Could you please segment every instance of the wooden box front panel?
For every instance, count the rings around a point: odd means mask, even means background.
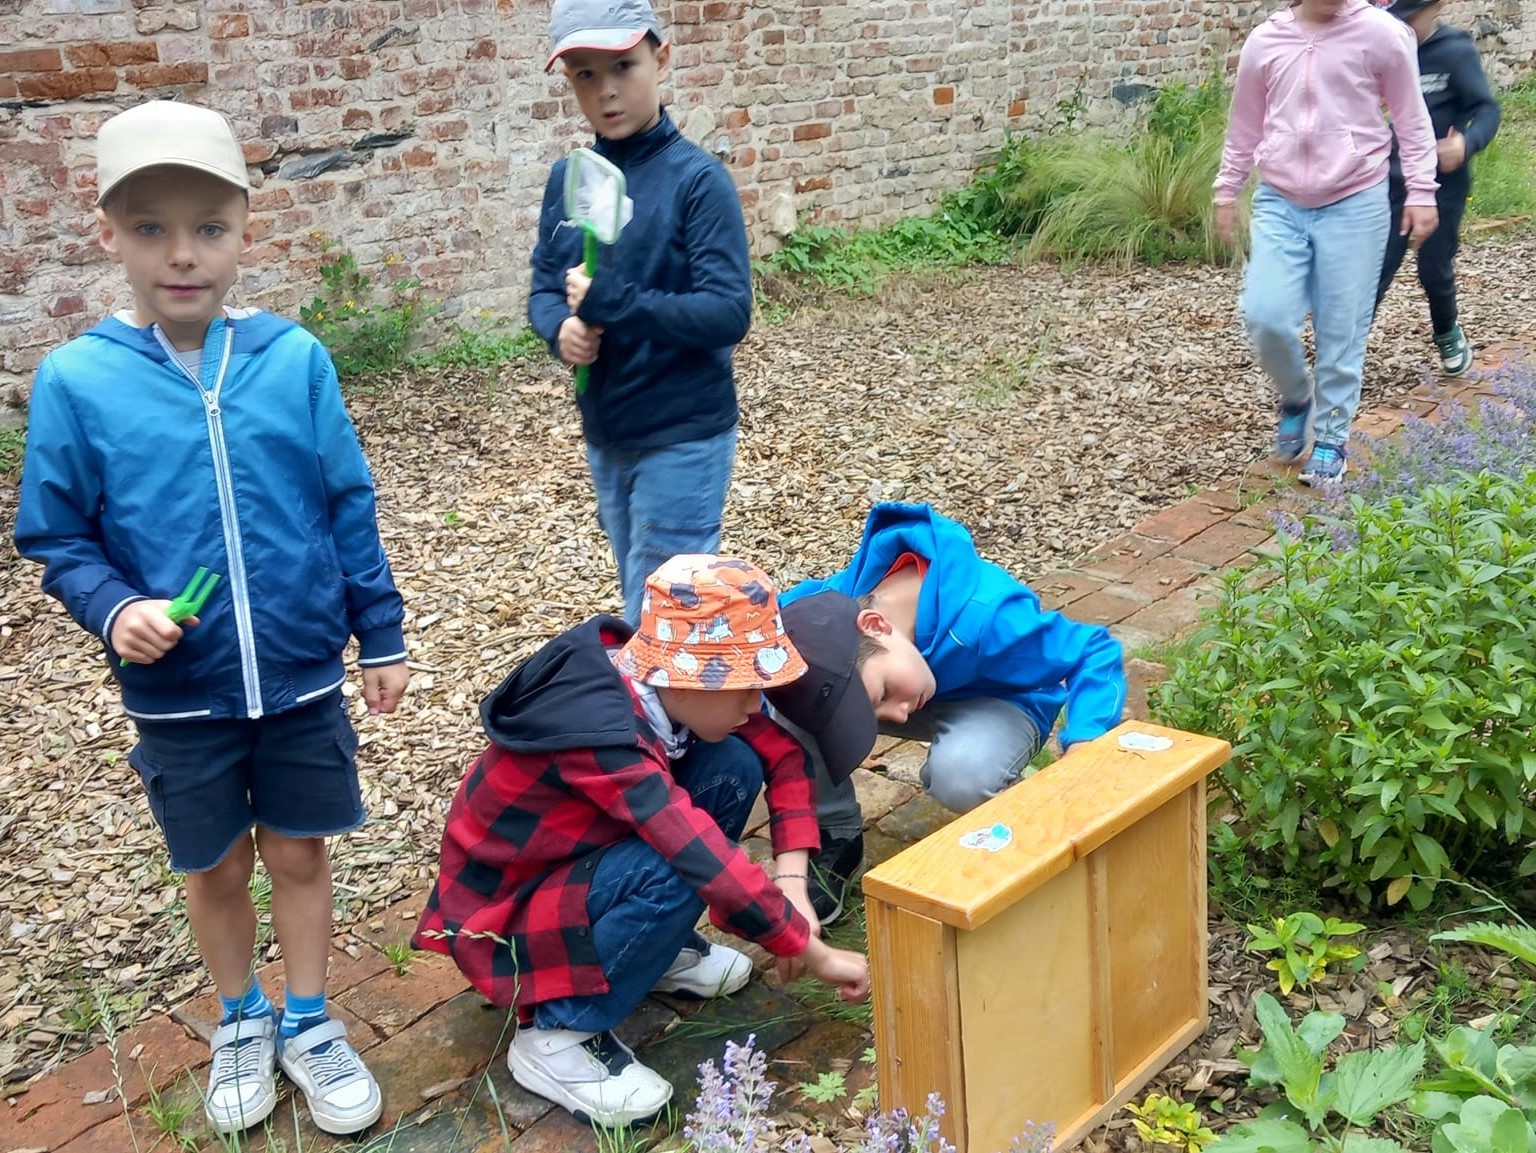
[[[966,1140],[961,1147],[975,1153],[1006,1150],[1028,1120],[1067,1119],[1092,1110],[1100,1102],[1094,981],[1090,965],[1090,891],[1087,864],[1081,861],[975,931],[954,930],[959,981],[961,1050],[966,1101]]]

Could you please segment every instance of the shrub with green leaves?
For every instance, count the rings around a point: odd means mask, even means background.
[[[418,300],[419,281],[407,277],[391,281],[381,301],[370,277],[362,271],[351,251],[339,250],[334,240],[322,239],[323,258],[319,268],[322,287],[309,303],[300,307],[300,320],[328,349],[341,379],[403,367],[407,363],[417,331],[434,309]]]
[[[1248,924],[1249,940],[1246,948],[1254,952],[1275,952],[1281,954],[1268,961],[1267,968],[1276,973],[1281,993],[1287,995],[1298,986],[1304,989],[1324,977],[1330,968],[1362,968],[1365,960],[1358,947],[1339,940],[1363,932],[1365,925],[1355,922],[1346,922],[1334,917],[1323,918],[1309,911],[1300,911],[1281,918],[1273,918],[1270,924]]]
[[[1497,1045],[1492,1038],[1496,1023],[1481,1031],[1463,1025],[1452,1029],[1444,1040],[1430,1039],[1443,1067],[1438,1075],[1421,1082],[1409,1105],[1413,1112],[1437,1124],[1432,1147],[1436,1153],[1521,1153],[1536,1148],[1536,1046]]]
[[[1484,474],[1463,477],[1379,504],[1351,501],[1353,542],[1341,552],[1323,531],[1281,537],[1278,555],[1261,560],[1256,572],[1227,574],[1200,640],[1156,692],[1158,716],[1176,727],[1228,737],[1235,750],[1218,783],[1234,804],[1240,834],[1284,871],[1308,877],[1366,903],[1378,895],[1424,908],[1439,877],[1510,868],[1517,853],[1520,874],[1536,873],[1536,811],[1530,800],[1536,773],[1536,698],[1527,687],[1536,669],[1536,633],[1529,628],[1529,608],[1536,593],[1536,472],[1514,479]]]
[[[1311,1153],[1320,1149],[1328,1153],[1404,1153],[1399,1142],[1364,1134],[1382,1111],[1409,1099],[1424,1062],[1423,1042],[1404,1048],[1344,1053],[1329,1070],[1328,1047],[1344,1031],[1345,1019],[1340,1013],[1310,1011],[1294,1029],[1285,1011],[1269,993],[1258,994],[1255,1013],[1265,1041],[1257,1052],[1239,1054],[1250,1066],[1250,1084],[1257,1088],[1280,1088],[1284,1100],[1263,1110],[1257,1120],[1235,1126],[1207,1147],[1206,1153]]]

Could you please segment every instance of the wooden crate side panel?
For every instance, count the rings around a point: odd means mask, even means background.
[[[991,1153],[1007,1149],[1026,1121],[1068,1123],[1102,1102],[1097,1040],[1090,1024],[1095,1018],[1096,981],[1090,965],[1090,889],[1087,863],[1078,863],[974,931],[955,933],[967,1117],[966,1146],[972,1153]]]
[[[1096,851],[1103,859],[1107,885],[1113,1065],[1113,1081],[1118,1087],[1138,1065],[1203,1015],[1204,984],[1198,980],[1205,922],[1196,920],[1196,890],[1204,887],[1204,875],[1193,876],[1190,843],[1200,814],[1192,812],[1195,790],[1190,788]]]
[[[887,1111],[899,1107],[921,1115],[930,1092],[939,1092],[947,1108],[940,1127],[946,1139],[964,1153],[967,1101],[960,1047],[962,1037],[955,932],[948,926],[875,899],[865,899],[880,1109]]]

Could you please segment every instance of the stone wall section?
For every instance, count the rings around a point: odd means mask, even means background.
[[[561,77],[542,74],[549,0],[0,0],[0,328],[0,406],[20,404],[40,356],[127,302],[127,286],[94,241],[92,138],[102,119],[145,98],[173,96],[210,104],[232,117],[253,167],[256,241],[235,293],[235,300],[292,315],[314,292],[326,241],[352,252],[375,281],[414,276],[450,317],[463,311],[520,317],[543,182],[550,164],[587,134]],[[1246,32],[1275,4],[1257,0],[875,0],[675,0],[657,5],[675,48],[667,99],[684,132],[731,166],[757,253],[769,252],[802,220],[871,227],[931,207],[996,152],[1008,131],[1039,130],[1081,92],[1089,121],[1111,122],[1158,85],[1230,68]],[[1475,29],[1497,79],[1528,70],[1536,53],[1536,0],[1451,0],[1451,19]]]

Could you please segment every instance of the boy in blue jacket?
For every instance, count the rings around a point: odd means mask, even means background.
[[[1126,690],[1120,645],[1105,628],[1074,622],[1056,612],[1043,612],[1036,594],[1001,568],[981,558],[967,529],[924,504],[880,503],[870,511],[860,546],[848,566],[824,579],[804,581],[781,595],[785,606],[828,588],[858,599],[859,670],[882,732],[931,742],[920,776],[923,786],[946,807],[963,813],[1009,787],[1023,775],[1065,706],[1066,720],[1059,737],[1063,748],[1101,735],[1122,721]],[[822,848],[812,862],[812,904],[824,925],[840,915],[849,884],[863,868],[862,819],[851,780],[830,775],[816,741],[779,717],[780,722],[802,739],[816,766]]]
[[[614,552],[629,624],[636,624],[645,577],[673,555],[716,553],[737,438],[737,402],[731,361],[733,349],[748,331],[752,306],[749,254],[740,202],[731,177],[721,164],[682,136],[660,105],[659,86],[669,67],[670,51],[648,0],[555,0],[551,15],[552,53],[546,68],[560,61],[581,109],[597,136],[594,149],[624,172],[634,214],[614,245],[602,249],[595,277],[587,278],[582,265],[583,232],[565,219],[563,192],[567,161],[556,162],[548,180],[541,215],[528,310],[531,326],[565,364],[589,366],[588,387],[577,398],[601,524]]]
[[[1418,278],[1428,300],[1434,342],[1446,375],[1461,376],[1472,364],[1473,350],[1459,323],[1455,275],[1460,226],[1471,191],[1471,158],[1491,143],[1501,122],[1501,109],[1492,94],[1474,42],[1467,32],[1439,23],[1444,0],[1395,0],[1387,10],[1411,27],[1417,39],[1420,85],[1430,114],[1437,143],[1439,227],[1417,250]],[[1378,309],[1406,254],[1407,238],[1392,234],[1388,239],[1375,302]],[[1400,159],[1394,146],[1389,175],[1389,195],[1394,212],[1401,208],[1406,192]]]
[[[240,145],[220,113],[178,102],[150,101],[107,120],[97,138],[99,243],[125,270],[133,305],[50,354],[39,367],[32,397],[15,540],[20,553],[44,563],[43,586],[100,643],[140,737],[131,757],[166,840],[172,869],[186,874],[188,919],[225,1011],[214,1035],[205,1110],[213,1129],[228,1134],[262,1122],[276,1105],[275,1065],[304,1093],[315,1125],[332,1134],[354,1133],[373,1123],[383,1110],[379,1087],[326,1009],[325,984],[331,937],[332,893],[325,838],[357,828],[364,819],[354,758],[357,742],[343,701],[343,650],[352,635],[359,641],[364,697],[372,714],[393,712],[408,683],[401,602],[380,542],[371,480],[325,349],[303,328],[259,311],[224,307],[250,236],[247,170]],[[252,972],[256,919],[249,888],[257,851],[271,876],[273,925],[286,963],[285,1003],[280,1019]],[[200,613],[178,625],[166,613],[170,598],[204,565],[222,576]]]

